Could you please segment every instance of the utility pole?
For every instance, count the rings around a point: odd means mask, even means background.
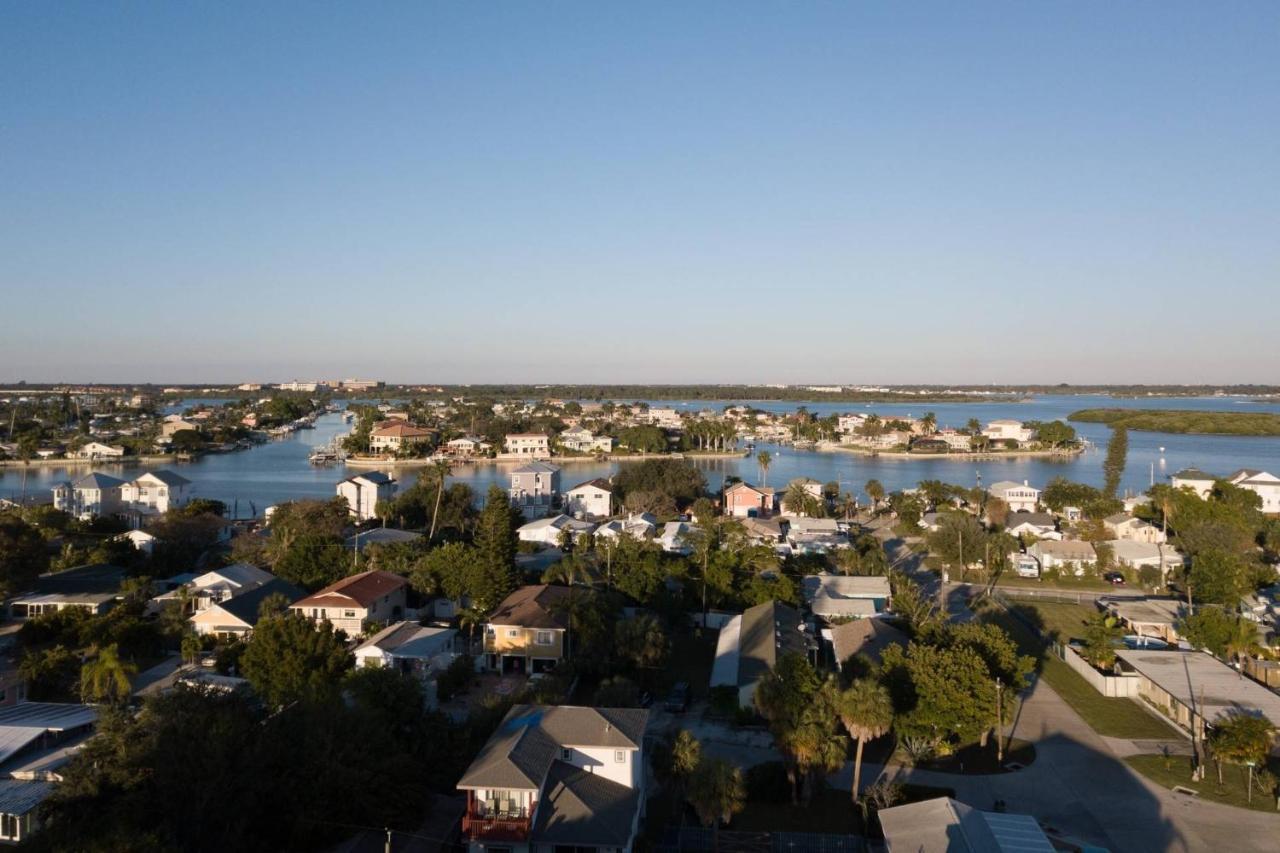
[[[995,680],[996,688],[996,729],[997,755],[998,764],[1003,764],[1002,715],[1002,680],[997,676]]]
[[[385,853],[392,853],[392,833],[388,826],[387,828],[384,828],[386,833]]]

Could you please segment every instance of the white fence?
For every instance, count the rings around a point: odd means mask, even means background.
[[[1053,643],[1054,654],[1079,674],[1104,696],[1112,698],[1137,698],[1140,678],[1136,674],[1122,675],[1113,675],[1101,673],[1070,646],[1062,643]]]

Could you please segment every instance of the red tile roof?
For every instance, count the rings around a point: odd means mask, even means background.
[[[407,585],[406,579],[390,572],[373,570],[354,575],[339,581],[293,604],[294,608],[315,607],[330,607],[349,606],[353,603],[361,607],[369,607],[380,598]]]

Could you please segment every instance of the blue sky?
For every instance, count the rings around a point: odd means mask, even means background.
[[[219,381],[366,374],[393,381],[1277,382],[1280,362],[1280,3],[500,3],[217,3],[4,3],[0,17],[0,380]]]

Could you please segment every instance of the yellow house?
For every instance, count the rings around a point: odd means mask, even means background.
[[[567,619],[563,607],[570,594],[569,587],[545,585],[521,587],[507,597],[490,616],[485,628],[484,648],[489,668],[505,672],[535,673],[550,670],[568,655],[566,647]]]

